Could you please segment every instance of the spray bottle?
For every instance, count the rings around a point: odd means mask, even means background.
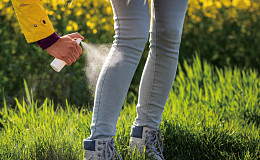
[[[60,71],[66,64],[67,63],[62,60],[55,58],[50,65],[56,72],[60,72]],[[79,44],[80,44],[80,43],[82,40],[83,39],[79,38],[75,41]]]

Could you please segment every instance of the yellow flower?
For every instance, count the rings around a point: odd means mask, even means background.
[[[1,11],[3,7],[4,9],[4,5],[1,1],[0,4],[0,9]]]
[[[230,0],[221,0],[222,4],[226,7],[230,7],[232,3],[231,2]]]
[[[238,7],[238,6],[240,2],[240,0],[233,0],[232,2],[232,6]]]
[[[53,0],[52,3],[53,10],[57,10],[57,5],[58,5],[56,0]]]
[[[76,16],[80,16],[82,14],[82,10],[81,9],[76,12]]]
[[[95,13],[94,9],[91,9],[90,12],[92,15]]]
[[[81,8],[81,6],[82,6],[80,1],[77,1],[77,7]]]
[[[205,8],[213,6],[214,4],[212,0],[207,0],[209,1],[205,1],[203,4],[203,8]]]
[[[78,29],[78,24],[74,22],[73,24],[72,24],[75,31],[79,30]]]
[[[86,14],[86,18],[89,19],[91,18],[90,14]]]
[[[72,26],[67,26],[66,29],[68,31],[72,31],[73,27],[72,29]]]
[[[244,4],[248,7],[252,6],[251,5],[251,1],[249,0],[243,0]]]
[[[10,14],[10,17],[14,12],[13,7],[11,6],[6,8],[6,13],[9,14]]]
[[[86,23],[89,28],[92,29],[95,27],[95,23],[91,22],[92,21],[87,21],[87,23]]]
[[[70,3],[68,6],[68,8],[72,9],[73,7],[74,9],[74,3]]]
[[[67,12],[68,15],[71,14],[71,10],[68,9]]]
[[[196,17],[196,21],[199,22],[201,21],[201,18],[200,17]]]
[[[102,23],[106,22],[106,18],[102,18],[101,21]]]
[[[107,7],[106,10],[109,15],[110,13],[111,15],[112,11],[111,7]]]
[[[104,29],[108,31],[109,30],[111,30],[111,28],[109,24],[106,24],[104,27]]]
[[[99,3],[97,3],[99,2],[95,0],[93,3],[93,6],[96,7],[97,7]]]
[[[203,4],[203,11],[205,16],[212,18],[216,18],[216,14],[218,13],[218,9],[217,8],[214,4],[212,0],[208,1],[204,3]]]
[[[61,15],[58,14],[57,17],[58,21],[59,20],[61,19]]]
[[[222,3],[219,1],[215,1],[215,4],[217,8],[221,8],[222,7]]]
[[[48,15],[53,15],[54,13],[54,11],[50,10],[52,11],[47,11]]]
[[[251,5],[251,4],[250,0],[233,0],[232,2],[232,6],[233,6],[239,9],[243,10],[244,9],[248,9]]]
[[[87,26],[90,26],[91,24],[90,20],[89,22],[88,20],[86,23]]]
[[[94,29],[93,32],[93,34],[96,34],[97,33],[97,29]]]

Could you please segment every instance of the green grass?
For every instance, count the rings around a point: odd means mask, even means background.
[[[163,115],[162,123],[160,127],[164,138],[164,155],[167,160],[179,159],[177,160],[197,159],[201,160],[208,159],[260,159],[260,79],[257,71],[250,70],[246,71],[240,70],[236,68],[232,69],[227,67],[223,69],[215,68],[205,62],[201,62],[197,56],[192,64],[187,64],[185,61],[182,69],[179,65],[178,71],[173,88],[168,99]],[[58,106],[54,106],[51,100],[46,99],[43,104],[39,104],[34,100],[25,82],[26,94],[26,100],[20,101],[16,100],[18,105],[13,109],[5,105],[1,107],[0,124],[0,159],[67,159],[71,160],[76,159],[83,159],[84,151],[82,145],[82,140],[90,135],[90,127],[92,112],[83,107],[81,110],[77,110],[75,106],[68,105],[63,107]],[[116,147],[118,151],[124,159],[143,159],[135,154],[128,154],[128,148],[130,128],[134,119],[136,114],[135,107],[135,100],[130,104],[125,104],[118,121],[116,140]]]

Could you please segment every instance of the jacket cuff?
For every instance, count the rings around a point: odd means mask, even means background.
[[[60,37],[58,35],[55,31],[53,34],[48,37],[45,38],[41,40],[37,41],[37,43],[41,48],[42,50],[46,49],[51,46],[56,42],[58,41]]]

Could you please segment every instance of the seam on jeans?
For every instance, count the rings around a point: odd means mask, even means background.
[[[119,44],[120,31],[120,28],[119,17],[117,13],[117,11],[113,0],[110,0],[115,12],[114,13],[116,17],[118,25],[118,35],[117,39],[118,39],[116,46],[117,48]]]
[[[105,79],[107,74],[107,69],[104,74],[104,78],[100,80],[102,80],[101,88],[100,91],[98,95],[99,95],[98,98],[99,96],[97,106],[98,106],[96,114],[95,122],[95,126],[93,130],[93,133],[92,133],[94,136],[94,132],[96,131],[96,126],[98,118],[99,109],[103,107],[99,105],[102,103],[100,103],[101,99],[100,97],[101,97],[102,92],[104,84]],[[94,114],[93,116],[95,116]]]
[[[148,109],[146,113],[146,117],[147,115],[146,120],[147,120],[146,122],[146,126],[148,126],[148,114],[150,113],[151,101],[152,98],[154,85],[155,79],[156,66],[155,64],[153,74],[153,78],[151,90],[149,101],[148,105]],[[157,26],[158,28],[157,23],[157,19],[156,12],[155,7],[156,9],[155,4],[156,6],[155,2],[155,1],[153,2],[154,4],[153,8],[154,6],[155,25],[155,63],[156,63],[158,58],[157,57],[157,37],[158,39],[157,34]]]

